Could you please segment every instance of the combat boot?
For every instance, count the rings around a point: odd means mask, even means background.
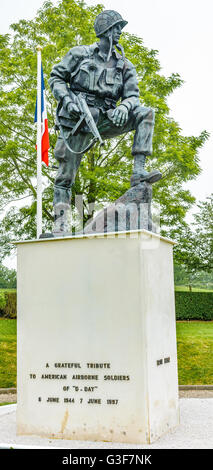
[[[150,172],[147,172],[144,167],[145,167],[146,156],[142,154],[137,154],[136,156],[135,154],[134,167],[133,174],[132,174],[130,182],[131,182],[131,186],[135,186],[140,183],[144,181],[151,184],[161,179],[162,175],[160,171],[158,170],[154,170]]]

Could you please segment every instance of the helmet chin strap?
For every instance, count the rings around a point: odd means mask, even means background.
[[[112,52],[113,41],[112,36],[112,32],[108,37],[110,46],[109,49],[108,55],[107,58],[107,62],[108,62],[111,56]]]
[[[113,43],[112,32],[108,37],[110,46],[109,48],[108,57],[107,55],[107,60],[108,62],[110,58],[112,53]],[[116,44],[116,48],[120,51],[122,55],[122,59],[125,60],[125,55],[123,47],[118,43]]]
[[[125,55],[123,47],[118,43],[116,45],[117,49],[121,52],[122,56],[122,59],[125,60]]]

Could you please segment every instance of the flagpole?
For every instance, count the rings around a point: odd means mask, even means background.
[[[42,153],[41,130],[41,52],[42,48],[38,44],[37,49],[37,237],[38,239],[42,232]]]

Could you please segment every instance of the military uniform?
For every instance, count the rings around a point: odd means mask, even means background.
[[[74,118],[68,111],[69,107],[73,102],[73,97],[79,93],[83,94],[93,116],[102,139],[113,138],[130,131],[135,130],[132,152],[134,159],[134,167],[132,185],[144,180],[155,182],[162,175],[157,171],[147,173],[144,169],[145,157],[152,154],[152,138],[154,126],[154,111],[150,108],[141,106],[139,99],[139,90],[134,65],[125,57],[121,45],[115,44],[122,52],[122,56],[113,46],[111,30],[119,24],[121,29],[127,24],[118,13],[113,10],[105,10],[96,17],[94,25],[97,37],[106,35],[109,40],[109,50],[108,57],[102,53],[98,42],[88,46],[76,46],[69,51],[59,64],[55,65],[51,73],[49,84],[58,103],[57,122],[61,130],[55,149],[55,156],[59,163],[59,167],[55,182],[54,201],[55,206],[61,203],[69,205],[70,201],[71,188],[73,184],[84,152],[91,138],[91,134],[87,127],[81,128],[80,132],[74,136],[70,133],[76,124],[78,117]],[[117,104],[122,105],[123,113],[128,111],[128,119],[121,127],[113,122],[113,110],[117,109]]]
[[[58,65],[53,68],[49,82],[51,88],[56,99],[63,104],[60,109],[58,116],[63,127],[70,146],[77,153],[70,153],[60,135],[55,148],[55,156],[59,163],[59,168],[55,183],[55,204],[63,196],[63,202],[69,202],[69,190],[74,182],[75,178],[82,156],[78,154],[89,142],[91,136],[85,128],[76,136],[71,137],[71,130],[76,123],[66,110],[68,103],[72,101],[70,90],[77,94],[82,91],[90,108],[95,108],[98,112],[94,114],[99,132],[105,140],[136,129],[132,151],[133,155],[141,154],[150,155],[152,150],[152,137],[154,125],[154,113],[152,109],[141,106],[139,100],[139,91],[136,76],[135,68],[129,60],[123,58],[114,48],[110,60],[106,63],[97,43],[89,46],[77,46],[71,49]],[[125,105],[129,112],[128,121],[123,127],[117,127],[110,119],[110,110],[115,109],[116,103],[121,98],[121,104]],[[64,196],[58,189],[68,190]]]

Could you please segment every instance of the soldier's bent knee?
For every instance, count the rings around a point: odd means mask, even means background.
[[[141,106],[139,107],[138,107],[135,114],[136,122],[137,125],[144,121],[150,122],[150,124],[154,124],[155,118],[155,111],[151,108]]]

